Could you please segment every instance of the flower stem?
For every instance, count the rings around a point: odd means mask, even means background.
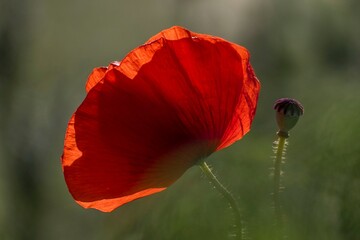
[[[231,193],[224,187],[213,173],[208,165],[205,161],[201,161],[199,165],[202,170],[211,183],[212,183],[217,191],[219,191],[228,202],[233,212],[235,220],[236,234],[236,239],[241,240],[243,240],[243,230],[241,216],[239,208],[237,203],[235,199]]]
[[[274,164],[274,182],[273,197],[273,201],[275,213],[276,237],[276,239],[281,239],[284,237],[283,230],[283,215],[281,206],[280,201],[281,176],[282,175],[281,170],[281,164],[285,157],[284,156],[285,151],[286,147],[286,137],[282,136],[279,133],[279,137],[278,139],[275,143],[275,145],[274,149],[276,154]]]

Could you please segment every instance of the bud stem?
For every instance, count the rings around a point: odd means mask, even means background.
[[[244,240],[243,235],[244,231],[243,230],[240,211],[237,203],[235,199],[231,193],[224,187],[213,173],[208,165],[205,161],[201,161],[199,165],[202,170],[211,183],[212,184],[213,184],[216,190],[221,193],[223,197],[227,200],[233,212],[235,220],[236,234],[236,239],[240,240]]]
[[[273,173],[274,181],[273,196],[273,200],[275,215],[276,237],[275,239],[284,239],[283,228],[283,219],[284,215],[283,215],[281,206],[280,201],[281,176],[282,175],[281,168],[281,164],[284,159],[285,159],[284,155],[286,147],[286,137],[279,134],[278,133],[279,138],[278,139],[275,143],[274,149],[276,153],[274,164],[274,175]]]

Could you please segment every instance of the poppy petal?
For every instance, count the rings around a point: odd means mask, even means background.
[[[111,63],[110,64],[108,67],[101,67],[93,69],[92,73],[89,76],[86,85],[86,92],[89,92],[96,84],[102,80],[106,72],[118,66],[119,66],[120,63],[116,61],[115,61]]]
[[[246,49],[218,38],[200,34],[196,35],[178,26],[164,31],[130,53],[117,65],[93,74],[87,97],[70,120],[65,138],[65,145],[62,160],[63,170],[68,187],[75,200],[84,207],[97,209],[103,211],[110,211],[128,202],[163,190],[177,180],[185,171],[199,160],[229,145],[243,136],[249,130],[255,112],[258,93],[260,86],[249,64],[249,55]]]
[[[195,33],[183,28],[176,26],[172,27],[172,28],[162,31],[148,40],[147,43],[150,43],[162,38],[168,40],[177,40],[185,38],[196,40],[199,39],[215,44],[224,43],[231,45],[243,61],[242,68],[243,80],[242,84],[244,84],[243,90],[240,94],[241,98],[235,114],[232,118],[233,123],[227,124],[228,128],[224,133],[221,144],[217,147],[216,151],[228,146],[239,139],[250,130],[250,126],[256,111],[256,105],[260,88],[260,84],[254,73],[254,72],[249,62],[249,54],[246,48],[243,47],[220,38],[204,34]],[[207,58],[207,53],[203,51],[203,56],[198,58]],[[225,75],[221,75],[216,79],[219,81],[223,79]],[[178,59],[193,59],[186,56]],[[222,92],[228,94],[225,87]],[[197,81],[195,80],[200,79],[196,77],[191,79]],[[196,67],[196,64],[189,63]],[[225,55],[223,59],[227,59]],[[231,69],[230,65],[227,69]],[[234,89],[239,90],[239,87]],[[192,55],[193,51],[189,54]],[[207,69],[205,65],[205,70]]]
[[[101,81],[107,70],[107,68],[105,67],[98,67],[100,68],[95,68],[89,76],[86,85],[86,92],[88,92],[100,81]]]
[[[184,28],[178,26],[174,26],[170,28],[162,31],[159,33],[151,37],[146,43],[147,44],[155,41],[162,38],[169,40],[177,40],[185,38],[190,38],[197,35],[197,34],[190,31]],[[207,37],[210,35],[204,35]]]

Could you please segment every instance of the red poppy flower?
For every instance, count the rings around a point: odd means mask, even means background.
[[[109,212],[122,205],[139,198],[162,191],[172,184],[189,168],[212,153],[230,145],[249,131],[255,112],[260,85],[249,63],[249,53],[245,48],[216,37],[191,32],[181,27],[172,27],[156,35],[143,45],[133,50],[120,62],[115,62],[106,67],[96,68],[90,75],[86,85],[87,97],[73,115],[68,125],[62,159],[63,172],[70,192],[78,204],[86,208],[94,208],[105,212]]]

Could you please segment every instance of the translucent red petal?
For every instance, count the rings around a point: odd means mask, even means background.
[[[249,63],[249,55],[246,49],[222,39],[202,34],[196,34],[179,27],[174,27],[160,33],[149,40],[146,44],[135,49],[118,64],[106,69],[96,69],[90,76],[87,84],[88,94],[84,101],[74,114],[69,123],[65,139],[65,145],[62,160],[64,174],[69,189],[75,200],[84,207],[96,208],[102,211],[110,211],[128,202],[163,190],[177,180],[185,171],[199,160],[231,144],[248,132],[255,113],[258,94],[260,86]]]

